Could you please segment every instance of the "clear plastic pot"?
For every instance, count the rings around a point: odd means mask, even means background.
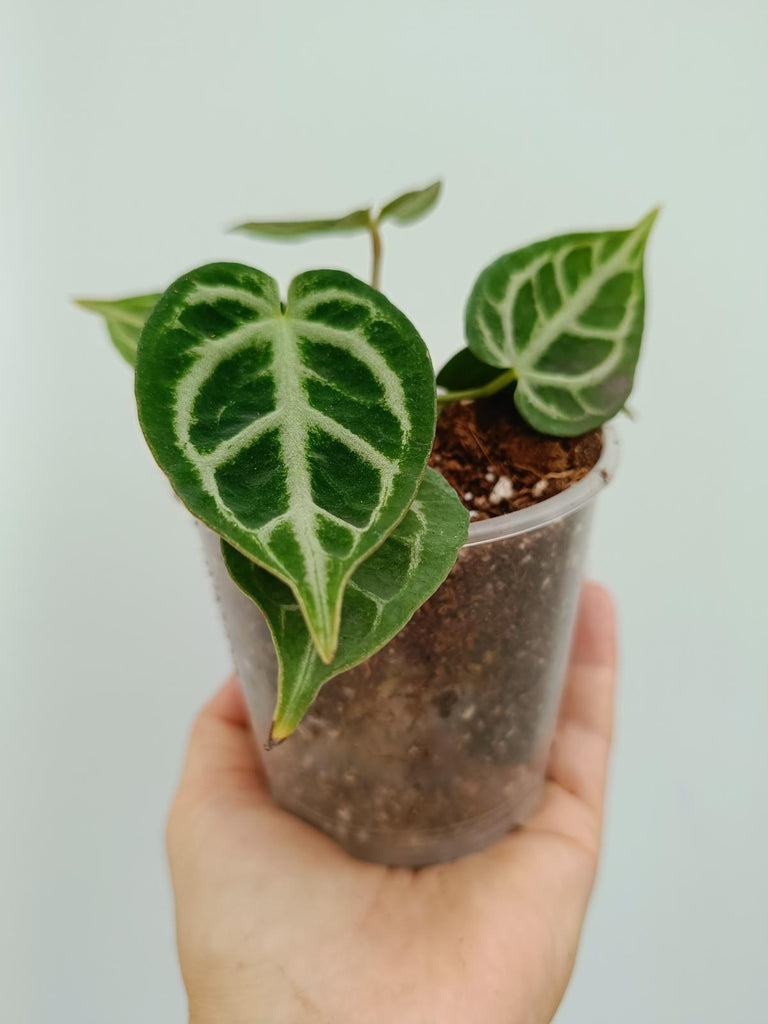
[[[563,682],[595,498],[613,474],[617,453],[615,433],[607,427],[600,460],[585,478],[560,494],[529,508],[472,524],[454,569],[436,593],[386,647],[363,664],[327,682],[300,728],[282,744],[262,754],[273,796],[282,806],[330,835],[355,857],[393,865],[417,865],[448,860],[486,846],[526,819],[539,800]],[[259,610],[231,581],[223,564],[216,536],[205,536],[206,554],[256,736],[262,748],[267,738],[276,694],[276,660],[269,630]]]

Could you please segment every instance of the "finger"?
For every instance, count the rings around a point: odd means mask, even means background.
[[[550,780],[598,813],[602,811],[612,731],[616,657],[614,612],[610,593],[599,584],[589,583],[582,590],[573,644],[558,724],[548,766],[548,776]]]
[[[515,918],[519,920],[526,905],[533,907],[533,922],[545,922],[566,967],[562,977],[567,977],[574,960],[598,862],[602,816],[602,801],[611,731],[615,649],[613,610],[609,593],[595,584],[587,584],[582,591],[562,704],[543,796],[538,809],[524,825],[475,857],[475,873],[482,872],[483,888],[498,907],[504,907],[513,892],[518,900]],[[541,1010],[541,1019],[551,1019],[554,1006]],[[463,864],[471,872],[474,859],[468,857]],[[512,919],[508,915],[500,927],[509,927]]]
[[[569,675],[564,692],[560,715],[561,719],[578,721],[584,728],[597,732],[610,740],[613,722],[614,679],[616,659],[615,617],[611,595],[607,589],[596,583],[585,583],[582,590],[570,659]]]
[[[178,796],[182,798],[190,794],[197,798],[211,796],[223,797],[235,794],[267,796],[267,788],[263,770],[249,722],[247,710],[239,682],[233,675],[202,708],[193,724]]]
[[[248,728],[249,721],[247,708],[239,681],[235,675],[231,675],[201,709],[199,716],[210,716],[243,728]]]

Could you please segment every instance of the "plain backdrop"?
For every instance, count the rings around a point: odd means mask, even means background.
[[[649,318],[632,422],[622,422],[623,456],[618,478],[601,500],[591,556],[592,573],[613,586],[621,610],[622,659],[618,731],[603,868],[573,983],[557,1024],[755,1024],[768,1002],[768,860],[766,447],[768,168],[766,121],[768,9],[762,0],[651,0],[635,5],[611,0],[315,2],[243,0],[3,0],[0,100],[3,105],[1,419],[0,991],[7,1024],[168,1024],[185,1019],[161,833],[191,718],[230,666],[194,532],[146,450],[136,422],[130,369],[113,352],[98,321],[71,306],[71,296],[153,291],[196,264],[217,259],[250,261],[287,282],[296,270],[324,264],[367,274],[366,240],[349,237],[281,247],[223,233],[239,217],[335,213],[444,175],[447,187],[438,211],[417,227],[387,230],[384,288],[421,329],[438,361],[461,345],[463,301],[478,270],[503,251],[565,229],[626,225],[663,203],[648,255]]]

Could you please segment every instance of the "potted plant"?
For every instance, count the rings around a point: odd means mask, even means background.
[[[446,860],[487,844],[527,817],[539,798],[569,644],[594,499],[613,475],[617,443],[609,422],[626,405],[637,364],[644,322],[643,257],[656,210],[629,229],[561,235],[506,254],[481,271],[466,305],[466,346],[434,376],[426,344],[409,320],[379,290],[382,223],[414,221],[435,205],[439,182],[370,209],[327,220],[250,222],[241,229],[265,237],[296,238],[323,231],[368,231],[372,246],[372,285],[337,270],[311,270],[293,279],[284,297],[267,273],[236,263],[214,263],[187,272],[159,295],[80,303],[104,316],[117,350],[135,366],[138,416],[149,447],[181,500],[201,524],[207,557],[273,794],[282,805],[323,829],[358,857],[399,865]]]

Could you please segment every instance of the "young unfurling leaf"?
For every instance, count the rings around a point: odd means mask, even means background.
[[[131,366],[135,366],[138,342],[141,331],[148,316],[159,298],[159,294],[149,294],[122,298],[117,300],[99,300],[77,299],[77,304],[84,308],[99,314],[104,318],[111,340],[119,353]]]
[[[409,191],[396,197],[384,205],[379,214],[379,221],[391,220],[401,224],[410,223],[427,214],[437,202],[442,188],[442,182],[438,180],[423,189]]]
[[[284,220],[250,221],[235,226],[232,230],[258,237],[273,239],[297,240],[320,234],[349,233],[368,229],[371,210],[361,209],[338,217],[297,220]]]
[[[379,288],[382,254],[382,240],[379,228],[382,222],[388,219],[404,225],[419,219],[435,205],[440,193],[442,184],[439,180],[422,189],[408,191],[387,202],[378,212],[372,207],[359,209],[347,214],[330,218],[248,221],[235,226],[234,231],[270,239],[297,240],[320,234],[366,232],[370,235],[372,256],[371,271],[371,283],[375,288]]]

